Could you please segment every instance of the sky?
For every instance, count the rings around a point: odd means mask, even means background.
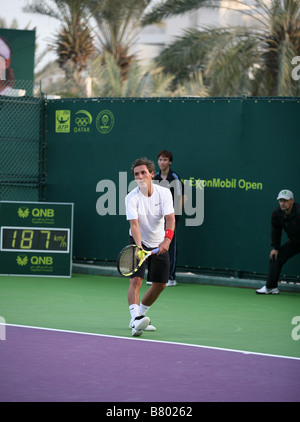
[[[18,29],[29,29],[31,30],[36,29],[36,42],[38,46],[37,52],[40,53],[46,48],[49,41],[54,36],[60,25],[58,21],[52,18],[35,14],[31,14],[22,12],[22,8],[30,2],[27,0],[0,0],[0,17],[5,19],[7,26],[10,27],[14,18],[18,21]],[[55,53],[48,53],[44,58],[36,70],[38,70],[50,61],[55,60]]]

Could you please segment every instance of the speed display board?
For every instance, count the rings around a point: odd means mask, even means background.
[[[0,275],[23,275],[57,277],[71,277],[72,271],[72,252],[73,230],[73,203],[24,202],[0,201]]]

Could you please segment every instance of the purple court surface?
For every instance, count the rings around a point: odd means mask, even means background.
[[[0,341],[0,402],[145,402],[150,403],[169,402],[300,402],[300,359],[257,354],[182,344],[157,342],[138,338],[122,338],[72,332],[6,325],[5,340]]]

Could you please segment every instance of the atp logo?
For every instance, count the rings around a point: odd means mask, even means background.
[[[25,254],[25,256],[17,256],[16,261],[19,266],[26,266],[28,263],[28,258]]]
[[[19,217],[22,218],[27,218],[29,216],[30,212],[28,208],[26,207],[21,207],[17,210],[19,211],[17,212]]]
[[[69,110],[56,110],[55,128],[55,132],[58,133],[69,133],[70,131],[70,127],[71,111]]]

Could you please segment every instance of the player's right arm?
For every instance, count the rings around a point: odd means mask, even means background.
[[[130,224],[131,234],[134,240],[136,245],[142,247],[141,233],[139,225],[138,219],[131,219],[133,220],[129,220]]]

